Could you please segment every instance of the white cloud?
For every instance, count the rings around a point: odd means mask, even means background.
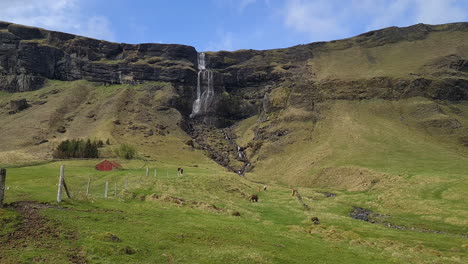
[[[223,6],[227,6],[234,9],[235,11],[236,9],[238,13],[242,13],[245,9],[254,4],[259,3],[259,2],[264,4],[268,7],[272,6],[271,5],[270,0],[212,0],[213,4],[215,4]]]
[[[388,3],[383,3],[387,1],[380,1],[382,4],[374,7],[374,12],[379,15],[370,16],[369,19],[370,19],[369,23],[366,28],[366,30],[373,30],[391,26],[395,26],[408,25],[412,23],[414,24],[414,17],[411,16],[410,11],[415,2],[412,0],[395,0]]]
[[[419,23],[436,24],[464,21],[468,18],[467,3],[462,0],[353,0],[349,1],[333,0],[285,0],[285,3],[282,14],[284,25],[288,28],[296,32],[304,34],[310,40],[326,40],[337,38],[349,37],[351,33],[362,33],[357,31],[372,30],[392,26],[406,26]]]
[[[89,16],[83,11],[79,0],[0,0],[0,20],[32,26],[41,27],[47,29],[66,32],[100,39],[111,40],[115,40],[115,35],[111,29],[111,25],[108,19],[102,16]]]
[[[459,5],[463,1],[453,0],[416,0],[417,9],[416,16],[416,20],[422,22],[430,24],[438,24],[451,22],[458,21],[458,22],[467,20],[467,14],[468,10]]]
[[[255,3],[258,0],[240,0],[239,3],[239,9],[242,10],[250,5]]]
[[[233,34],[229,32],[219,31],[218,32],[218,39],[209,43],[207,48],[205,49],[208,51],[216,51],[223,50],[230,51],[234,49],[234,39],[235,41]]]
[[[347,33],[347,29],[342,24],[346,18],[341,14],[340,14],[331,1],[321,0],[313,1],[291,0],[287,2],[285,9],[285,25],[290,28],[298,32],[306,34],[312,39],[316,40],[321,39],[329,39]]]
[[[467,17],[466,13],[461,1],[455,0],[395,0],[379,6],[376,10],[377,13],[382,15],[372,17],[372,21],[369,25],[368,29],[376,29],[391,26],[406,26],[419,23],[432,24],[441,24],[445,23],[465,21]]]
[[[264,4],[268,7],[272,6],[271,5],[270,0],[240,0],[238,1],[239,5],[239,10],[242,11],[249,6],[258,2],[262,2]]]

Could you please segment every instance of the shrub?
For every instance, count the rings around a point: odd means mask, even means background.
[[[126,159],[131,159],[135,158],[136,154],[136,149],[132,146],[128,144],[121,144],[115,151],[115,153],[118,157]]]

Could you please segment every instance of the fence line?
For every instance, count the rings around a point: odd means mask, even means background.
[[[6,169],[1,168],[0,171],[0,208],[4,207],[3,206],[5,189],[6,179]]]
[[[57,198],[57,202],[62,202],[62,189],[63,185],[64,171],[64,165],[61,165],[60,168],[60,173],[58,185]]]
[[[72,177],[67,177],[66,174],[65,165],[60,165],[59,172],[59,177],[57,187],[57,194],[56,199],[58,203],[62,203],[64,199],[63,195],[66,194],[69,199],[78,199],[82,199],[103,197],[102,192],[98,191],[98,194],[93,195],[93,190],[95,192],[104,186],[104,198],[107,199],[113,196],[109,191],[109,184],[114,184],[114,193],[113,198],[124,197],[130,189],[146,188],[149,184],[150,185],[157,189],[159,185],[158,172],[157,168],[154,168],[154,177],[149,177],[151,168],[146,167],[145,170],[147,178],[138,177],[138,173],[116,176],[112,175],[112,179],[105,177],[102,178],[88,177],[87,182],[85,177],[76,177],[75,172]],[[6,181],[6,169],[0,169],[0,208],[4,206]],[[166,168],[166,177],[169,178],[169,168]],[[129,175],[134,176],[134,180],[130,183]],[[118,186],[120,183],[122,188],[119,193]],[[82,182],[77,184],[77,179]],[[70,185],[71,181],[74,184]],[[159,175],[161,175],[161,168]]]
[[[105,189],[104,198],[108,199],[106,198],[108,198],[108,187],[109,183],[107,180],[105,184]]]
[[[86,191],[86,196],[88,196],[90,192],[91,181],[91,177],[89,177],[88,180]]]

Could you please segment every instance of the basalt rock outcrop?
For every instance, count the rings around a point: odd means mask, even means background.
[[[234,122],[259,113],[271,113],[292,106],[312,110],[314,103],[329,100],[359,100],[377,98],[393,100],[420,96],[436,100],[460,101],[468,99],[468,58],[466,58],[467,47],[460,42],[443,43],[444,41],[431,39],[443,34],[453,35],[462,40],[468,37],[468,23],[455,23],[435,26],[420,24],[403,28],[393,27],[369,32],[352,38],[328,42],[319,42],[282,49],[266,50],[242,50],[231,52],[206,52],[207,67],[222,75],[222,83],[218,83],[217,88],[222,89],[217,106],[217,116]],[[395,74],[382,70],[365,77],[355,76],[339,77],[342,73],[338,72],[326,78],[319,78],[320,73],[339,62],[331,60],[315,64],[315,60],[333,53],[342,53],[347,56],[355,52],[361,52],[366,65],[356,63],[356,67],[363,67],[362,72],[372,72],[374,68],[385,68],[388,60],[385,54],[380,58],[371,53],[396,53],[400,48],[393,46],[399,43],[431,43],[437,40],[439,45],[445,45],[441,54],[447,53],[443,56],[411,57],[391,57],[395,68],[414,60],[428,60],[404,72]],[[346,60],[345,57],[337,60]],[[427,55],[432,51],[427,50]]]
[[[147,81],[163,81],[186,85],[196,85],[196,62],[197,52],[193,47],[182,45],[156,44],[140,44],[136,45],[108,42],[59,32],[51,31],[3,22],[0,22],[0,90],[15,92],[29,91],[39,89],[47,79],[69,81],[82,79],[109,84],[134,83],[139,83]]]
[[[370,49],[388,46],[403,42],[423,41],[433,35],[443,32],[453,32],[453,34],[468,34],[468,22],[433,26],[421,24],[403,28],[394,27],[368,32],[352,38],[328,42],[319,42],[282,49],[268,50],[250,50],[206,52],[206,67],[213,71],[216,97],[214,107],[210,113],[231,123],[263,111],[268,100],[268,95],[278,87],[285,88],[288,93],[287,99],[298,106],[309,107],[317,100],[342,99],[350,100],[375,98],[394,99],[416,96],[422,96],[444,100],[465,100],[468,96],[468,60],[462,46],[451,49],[460,51],[455,54],[448,54],[430,62],[404,76],[389,76],[385,72],[369,78],[319,78],[315,75],[325,66],[317,66],[312,62],[323,55],[346,50],[355,47],[363,49]],[[177,106],[185,115],[189,116],[191,109],[190,105],[196,97],[197,73],[197,51],[191,46],[168,44],[140,44],[136,45],[103,41],[64,33],[19,25],[0,21],[0,90],[18,92],[39,89],[48,78],[66,81],[82,79],[109,84],[138,83],[149,81],[160,81],[169,82],[186,88],[178,89],[182,99]],[[370,66],[382,63],[372,55],[364,52],[362,57],[366,57]],[[403,62],[414,58],[398,58]]]

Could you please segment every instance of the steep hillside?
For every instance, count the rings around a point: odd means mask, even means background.
[[[110,140],[111,145],[104,148],[101,152],[102,157],[114,156],[113,150],[121,143],[130,143],[138,148],[141,158],[150,158],[162,160],[172,160],[197,161],[206,159],[203,154],[196,151],[190,146],[186,144],[190,137],[179,127],[183,116],[176,110],[169,107],[170,101],[177,97],[174,88],[170,83],[150,82],[139,85],[119,85],[105,86],[83,81],[68,82],[54,81],[48,81],[45,87],[37,91],[11,94],[5,93],[0,94],[0,125],[2,129],[0,157],[0,163],[7,164],[16,163],[21,164],[49,160],[53,151],[58,144],[65,139],[82,138],[100,139],[104,141]],[[26,109],[14,114],[10,114],[10,101],[20,98],[26,98],[30,106]]]
[[[409,137],[428,137],[436,148],[455,148],[456,155],[465,155],[466,133],[462,101],[468,98],[467,45],[468,23],[459,23],[433,26],[421,24],[405,28],[389,28],[366,33],[350,39],[301,45],[285,49],[260,51],[252,50],[206,52],[206,68],[213,73],[214,99],[204,115],[189,118],[197,92],[197,54],[194,48],[180,45],[154,44],[131,45],[114,43],[2,22],[1,26],[0,89],[11,93],[1,93],[2,112],[2,162],[17,160],[15,154],[24,162],[50,159],[50,153],[58,142],[67,138],[84,137],[109,138],[117,144],[126,142],[138,146],[142,156],[165,159],[207,156],[226,168],[241,174],[245,171],[259,179],[275,179],[288,184],[311,185],[322,168],[343,162],[337,146],[328,146],[324,142],[338,142],[348,150],[340,150],[347,155],[355,150],[359,152],[352,161],[346,159],[346,165],[358,165],[370,157],[379,157],[366,134],[376,129],[385,134],[375,139],[380,144],[402,144],[411,140],[415,152],[427,150]],[[9,101],[26,97],[31,107],[11,115]],[[279,170],[273,165],[284,156],[292,160],[295,169]],[[392,130],[381,127],[380,122],[387,122]],[[113,156],[109,146],[102,155]],[[396,138],[401,142],[395,142],[396,133],[411,131]],[[360,143],[353,143],[350,138],[358,138]]]

